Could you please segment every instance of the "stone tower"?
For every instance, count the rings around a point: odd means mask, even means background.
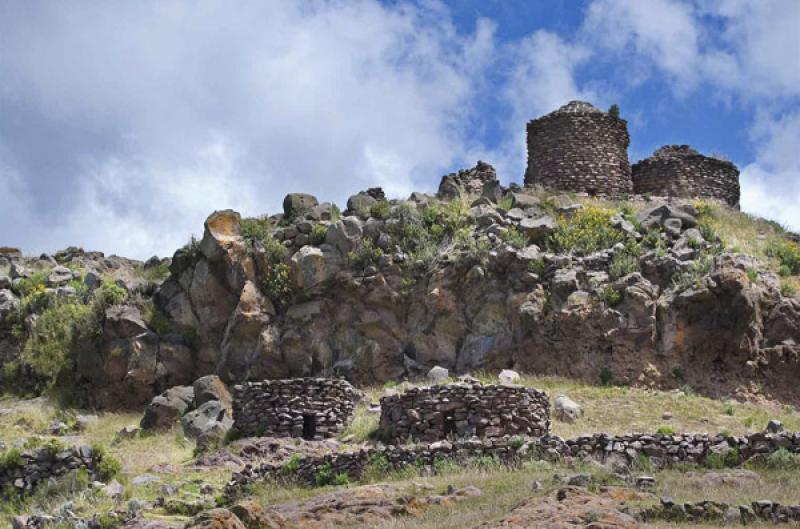
[[[662,196],[690,198],[708,198],[723,201],[732,207],[738,208],[740,199],[739,170],[732,162],[703,155],[686,145],[667,145],[656,150],[652,156],[635,164],[632,169],[632,174],[635,193]]]
[[[626,121],[599,110],[587,102],[573,101],[557,110],[527,123],[528,162],[525,177],[525,185],[538,185],[559,190],[588,193],[592,195],[617,196],[634,192],[627,152],[629,138]]]

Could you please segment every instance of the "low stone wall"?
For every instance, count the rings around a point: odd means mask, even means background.
[[[749,505],[733,505],[721,502],[707,500],[687,503],[675,503],[668,499],[662,499],[661,505],[644,511],[637,517],[644,521],[665,520],[673,522],[687,521],[692,522],[720,522],[749,524],[756,521],[760,521],[784,524],[782,523],[800,522],[800,505],[790,506],[767,500],[754,501]]]
[[[436,468],[437,461],[446,460],[461,462],[488,456],[506,464],[514,464],[527,459],[541,459],[555,461],[567,457],[592,459],[611,464],[630,465],[646,456],[654,466],[662,467],[680,463],[702,464],[710,454],[733,454],[736,465],[758,455],[768,455],[782,448],[794,453],[800,453],[800,433],[776,433],[757,433],[742,437],[701,434],[666,435],[660,434],[634,434],[618,436],[598,434],[565,440],[559,437],[546,437],[519,442],[510,438],[475,440],[441,441],[430,444],[379,447],[355,451],[300,458],[291,469],[287,465],[267,464],[256,466],[248,465],[241,471],[234,474],[226,489],[227,494],[234,495],[243,487],[263,479],[287,479],[304,484],[316,484],[321,470],[331,476],[346,474],[350,480],[360,480],[369,464],[376,465],[384,471],[398,470],[412,465],[425,468]]]
[[[96,467],[99,460],[90,446],[81,446],[56,450],[49,447],[19,453],[19,458],[9,458],[8,452],[4,453],[0,452],[0,458],[4,459],[6,463],[0,465],[0,491],[12,490],[19,494],[26,494],[32,492],[40,483],[45,482],[51,478],[58,478],[73,470],[84,469],[88,471],[90,480],[98,479]]]
[[[380,435],[386,441],[416,439],[429,442],[449,438],[466,438],[476,436],[480,438],[499,438],[510,435],[521,435],[537,437],[548,434],[550,425],[549,402],[546,394],[531,388],[497,385],[465,384],[451,384],[414,388],[402,394],[383,397],[381,401]]]
[[[638,194],[691,198],[707,198],[722,201],[732,207],[738,208],[740,199],[739,171],[734,164],[728,161],[706,156],[685,145],[669,145],[660,148],[651,156],[633,165],[632,172],[634,192]]]
[[[234,428],[241,436],[300,437],[317,440],[334,436],[341,432],[352,418],[355,406],[363,395],[345,380],[316,378],[299,378],[293,379],[251,382],[233,387],[233,406]]]

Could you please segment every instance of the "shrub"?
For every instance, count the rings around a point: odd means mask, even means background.
[[[48,272],[45,270],[35,272],[28,278],[22,278],[11,286],[16,293],[16,294],[22,297],[31,295],[36,292],[41,292],[45,289],[48,276]]]
[[[667,425],[662,425],[657,428],[657,432],[658,434],[667,435],[672,435],[674,434],[674,430],[671,426]]]
[[[724,409],[724,413],[729,416],[734,416],[735,414],[735,406],[732,404],[727,404]]]
[[[338,221],[341,217],[341,209],[334,203],[331,207],[331,221],[334,222]]]
[[[599,377],[601,385],[606,386],[610,386],[613,381],[613,374],[611,370],[607,367],[603,367],[600,372]]]
[[[610,219],[615,213],[611,210],[595,206],[589,206],[579,210],[571,217],[561,217],[559,225],[547,239],[547,245],[553,252],[567,252],[575,254],[587,254],[609,248],[620,242],[624,242],[627,237],[624,233],[611,226]]]
[[[352,251],[347,254],[347,260],[350,265],[362,269],[369,267],[367,266],[375,265],[380,258],[384,255],[383,250],[376,246],[370,238],[364,238],[359,245]]]
[[[757,280],[759,275],[757,270],[753,268],[749,267],[746,270],[746,272],[747,276],[750,283],[755,283]]]
[[[265,250],[267,259],[270,263],[278,263],[283,261],[288,258],[289,251],[285,246],[272,236],[267,236],[261,240]]]
[[[731,468],[737,466],[739,463],[739,453],[737,448],[732,448],[720,453],[707,453],[703,461],[703,466],[704,466],[710,469],[716,469]]]
[[[537,258],[539,259],[532,260],[528,262],[528,271],[536,274],[539,276],[543,276],[547,268],[546,263],[543,258]]]
[[[95,469],[99,477],[103,481],[109,481],[120,473],[122,469],[121,463],[108,453],[102,445],[94,444],[96,445],[92,445],[92,453],[95,459]]]
[[[703,288],[703,277],[711,271],[713,267],[713,256],[709,254],[701,254],[698,258],[690,263],[688,267],[674,275],[672,279],[672,285],[675,290],[679,292],[691,287],[698,288]]]
[[[511,210],[513,206],[513,196],[509,195],[501,199],[497,204],[497,208],[502,210],[507,211]]]
[[[240,220],[240,235],[245,238],[256,240],[263,240],[270,237],[271,221],[266,217],[248,217]]]
[[[529,244],[528,238],[525,234],[515,227],[511,225],[506,231],[501,233],[502,240],[511,246],[515,248],[520,249],[525,248]]]
[[[315,478],[315,484],[318,486],[324,486],[332,484],[336,476],[333,473],[332,466],[330,462],[326,462],[318,469]]]
[[[324,243],[328,231],[328,227],[322,224],[315,224],[312,229],[310,236],[310,240],[311,244],[318,245]]]
[[[639,255],[628,251],[616,252],[609,263],[609,276],[612,280],[616,280],[629,274],[641,271]]]
[[[370,207],[369,214],[372,217],[383,220],[389,218],[391,207],[388,201],[382,200],[376,202]]]
[[[349,475],[345,472],[341,472],[343,473],[339,473],[334,477],[333,484],[339,486],[344,486],[349,484],[350,480]]]
[[[778,239],[770,242],[767,247],[766,252],[769,257],[777,259],[782,267],[786,268],[790,275],[796,275],[800,274],[800,245],[788,240]]]
[[[525,442],[525,440],[522,436],[516,435],[509,440],[509,446],[514,449],[516,450],[522,447]]]
[[[181,249],[184,254],[192,261],[196,260],[199,255],[200,251],[200,245],[201,241],[194,235],[192,235],[189,240]]]
[[[111,306],[119,304],[125,301],[128,297],[128,293],[126,289],[118,285],[114,280],[106,279],[102,283],[95,294],[104,306]]]
[[[161,264],[142,270],[142,276],[145,280],[153,282],[159,282],[169,277],[170,273],[169,266],[165,264]]]
[[[615,118],[619,118],[620,116],[620,109],[618,105],[617,104],[613,104],[609,107],[608,114],[611,116]]]
[[[618,291],[611,285],[607,285],[603,290],[601,294],[601,297],[606,304],[611,307],[617,306],[622,301],[623,297],[622,293]]]
[[[391,468],[388,458],[384,454],[376,453],[372,453],[368,460],[363,473],[363,479],[367,481],[380,481],[385,479]]]
[[[290,267],[284,263],[277,263],[269,267],[263,275],[261,282],[261,291],[275,304],[281,306],[285,306],[288,302],[294,292],[294,285],[292,280]]]
[[[782,447],[769,455],[763,462],[763,466],[770,469],[779,470],[800,470],[800,454],[789,452],[786,448]]]
[[[285,475],[290,475],[294,474],[299,470],[300,456],[296,454],[294,454],[282,465],[281,469],[281,473]]]
[[[784,281],[781,284],[781,294],[786,297],[794,297],[797,293],[796,287],[792,284],[788,282]]]
[[[22,466],[22,462],[21,453],[18,448],[11,448],[4,453],[0,454],[0,471],[5,471],[16,468]]]

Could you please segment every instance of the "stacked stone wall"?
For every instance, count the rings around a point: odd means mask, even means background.
[[[631,169],[627,154],[629,139],[626,121],[598,110],[587,103],[574,101],[556,111],[528,123],[527,128],[528,161],[525,176],[525,185],[538,185],[563,191],[584,192],[593,195],[615,197],[633,193]]]
[[[96,467],[99,460],[89,445],[77,447],[58,449],[46,448],[21,452],[15,462],[5,454],[1,454],[6,460],[4,464],[0,465],[0,491],[13,491],[21,495],[30,493],[41,483],[53,478],[59,478],[73,470],[84,469],[89,473],[90,480],[97,480]]]
[[[542,436],[548,434],[550,423],[549,402],[546,394],[531,388],[497,385],[465,384],[453,384],[414,388],[400,395],[387,396],[381,399],[381,416],[379,429],[382,437],[387,440],[419,439],[427,442],[449,438],[460,438],[476,436],[480,438],[498,438],[511,435]]]
[[[739,171],[734,164],[728,161],[702,155],[687,146],[665,146],[657,150],[654,155],[635,164],[632,169],[634,192],[638,194],[687,198],[707,198],[721,201],[732,207],[738,208],[740,199]]]
[[[233,403],[234,428],[242,436],[302,437],[318,440],[334,436],[341,432],[351,420],[357,403],[361,398],[361,393],[345,380],[316,378],[298,378],[282,380],[269,380],[261,382],[249,382],[245,384],[234,386]]]
[[[226,489],[227,494],[234,495],[243,487],[263,479],[288,479],[305,484],[315,484],[321,471],[331,476],[346,474],[351,480],[360,480],[370,464],[385,471],[399,470],[411,466],[435,469],[437,461],[448,460],[462,463],[482,457],[491,457],[501,463],[513,465],[526,460],[541,460],[556,461],[564,458],[593,459],[601,462],[631,465],[638,463],[641,457],[646,457],[658,468],[681,464],[703,464],[710,454],[725,454],[732,451],[736,458],[735,463],[742,463],[753,458],[766,456],[781,449],[800,454],[800,433],[782,432],[778,433],[756,433],[746,436],[737,436],[698,434],[634,434],[615,436],[602,433],[570,439],[549,436],[520,442],[513,438],[474,440],[438,441],[431,444],[417,444],[380,447],[301,458],[290,471],[285,465],[266,463],[259,466],[246,465],[242,471],[234,473]]]

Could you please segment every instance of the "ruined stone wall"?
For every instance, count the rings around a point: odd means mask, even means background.
[[[477,384],[456,384],[414,388],[402,394],[383,397],[381,403],[380,433],[385,440],[419,439],[426,441],[458,437],[498,438],[509,435],[542,436],[548,434],[550,423],[549,402],[545,393],[530,388]]]
[[[631,169],[627,154],[629,139],[626,121],[603,112],[584,102],[574,101],[553,112],[528,123],[527,130],[528,163],[525,178],[525,185],[538,185],[559,190],[613,197],[632,193]]]
[[[6,490],[13,491],[21,495],[30,493],[41,483],[47,481],[51,478],[58,478],[73,470],[84,469],[88,471],[90,480],[96,480],[100,478],[96,473],[96,467],[99,460],[89,445],[77,447],[58,449],[44,448],[36,450],[24,451],[19,454],[17,461],[10,461],[0,467],[0,490]]]
[[[728,161],[702,155],[695,150],[685,145],[677,146],[671,145],[659,148],[652,156],[633,165],[632,174],[635,193],[659,196],[694,198],[708,198],[722,201],[738,209],[740,197],[739,172],[735,165]]]
[[[345,380],[316,378],[297,378],[292,379],[251,382],[234,386],[233,394],[234,398],[233,405],[234,429],[243,436],[301,437],[318,440],[336,435],[342,431],[352,418],[355,406],[362,394]]]

